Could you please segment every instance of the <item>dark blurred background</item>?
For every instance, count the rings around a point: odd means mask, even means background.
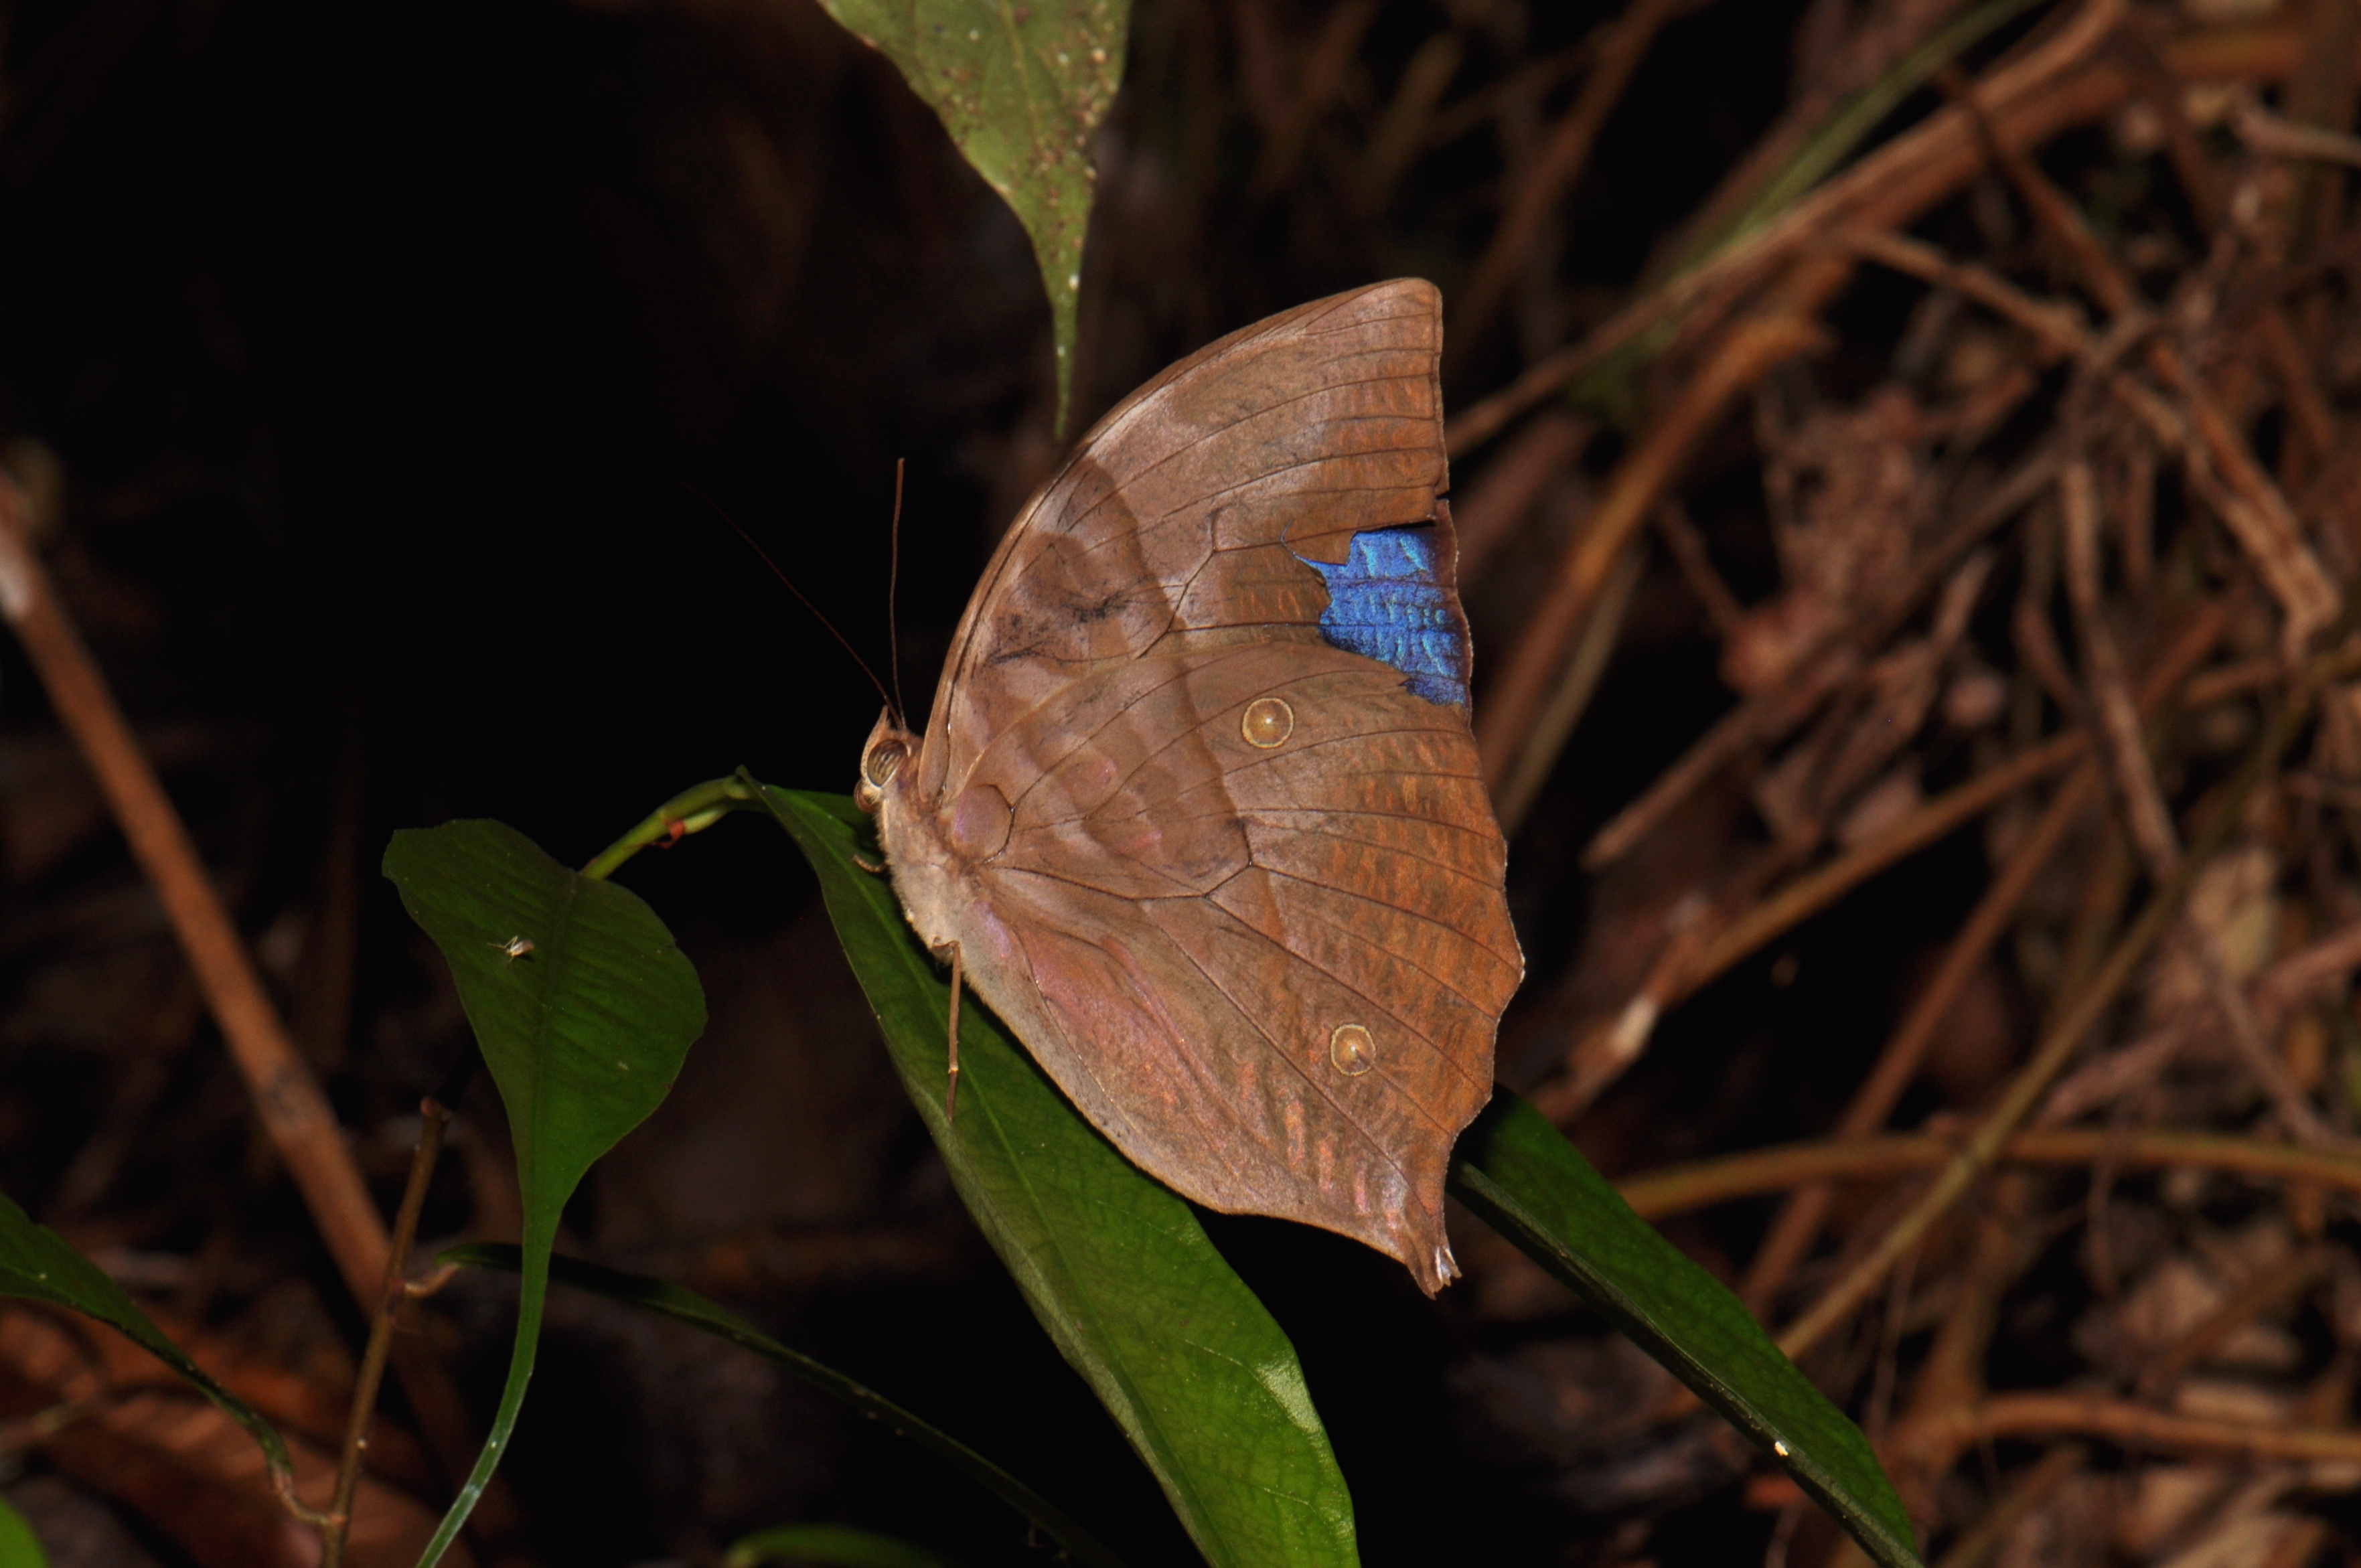
[[[415,1115],[466,1037],[447,981],[375,870],[392,828],[496,816],[578,863],[678,788],[743,764],[783,785],[844,789],[879,699],[862,674],[719,517],[726,510],[882,672],[895,462],[906,459],[898,653],[917,702],[996,534],[1055,461],[1047,305],[1022,232],[892,70],[806,0],[433,0],[324,6],[285,0],[18,0],[0,12],[0,429],[9,466],[40,500],[52,566],[391,1205]],[[748,820],[634,863],[629,873],[698,963],[715,1018],[671,1103],[600,1170],[569,1215],[568,1247],[707,1288],[1002,1458],[1146,1564],[1189,1559],[1169,1511],[970,1228],[898,1090],[785,840]],[[1594,28],[1621,8],[1581,0],[1141,0],[1125,89],[1101,140],[1075,396],[1079,427],[1168,361],[1277,308],[1394,274],[1460,282],[1494,227],[1505,179],[1573,94]],[[335,1380],[360,1328],[251,1118],[158,914],[14,644],[0,650],[0,1184],[185,1321]],[[1308,1230],[1223,1221],[1214,1234],[1294,1334],[1355,1493],[1368,1563],[1726,1562],[1759,1554],[1773,1515],[1745,1508],[1742,1458],[1704,1420],[1619,1451],[1614,1424],[1658,1397],[1661,1376],[1458,1217],[1475,1281],[1429,1308],[1385,1259]],[[591,1565],[701,1559],[742,1529],[802,1518],[873,1524],[983,1563],[1046,1561],[1014,1518],[939,1465],[714,1343],[563,1295],[510,1474],[538,1561]],[[1696,5],[1663,31],[1488,330],[1452,352],[1448,398],[1468,402],[1600,318],[1787,102],[1795,54],[1849,8],[1782,2]],[[1867,985],[1785,957],[1745,970],[1671,1026],[1601,1162],[1655,1161],[1835,1103],[1889,1005],[1887,976],[1953,916],[1981,863],[1971,854],[1903,901],[1867,901],[1810,934]],[[1578,845],[1726,702],[1697,615],[1662,565],[1642,584],[1611,681],[1517,846],[1511,891],[1540,992],[1585,936]],[[479,1083],[427,1213],[428,1236],[503,1235],[505,1135]],[[441,1298],[446,1347],[486,1407],[505,1354],[509,1298],[472,1280]],[[185,1563],[190,1549],[33,1462],[16,1490],[59,1518],[116,1519],[123,1562]],[[1809,1012],[1830,1059],[1765,1077],[1791,1007]],[[1751,511],[1753,458],[1736,431],[1698,468]],[[1510,577],[1471,587],[1479,655],[1522,604]],[[1760,533],[1730,543],[1724,565],[1750,597],[1774,578]],[[1390,118],[1415,80],[1436,82],[1422,122]],[[1682,1112],[1655,1140],[1647,1106]]]

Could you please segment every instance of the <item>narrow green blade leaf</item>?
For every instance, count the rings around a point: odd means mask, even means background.
[[[992,1016],[971,1000],[961,1012],[961,1086],[956,1124],[944,1121],[948,987],[911,933],[887,881],[856,867],[866,820],[848,798],[763,788],[763,797],[813,864],[840,940],[877,1015],[898,1072],[942,1154],[962,1199],[1065,1357],[1084,1376],[1155,1475],[1200,1549],[1217,1568],[1285,1563],[1296,1568],[1357,1563],[1351,1502],[1290,1341],[1213,1247],[1187,1203],[1133,1167],[1082,1118]]]
[[[52,1230],[38,1224],[10,1199],[0,1194],[0,1294],[71,1309],[116,1329],[178,1372],[252,1435],[264,1453],[275,1482],[284,1495],[291,1488],[292,1468],[288,1451],[277,1431],[264,1418],[206,1374],[148,1318],[123,1288]],[[0,1548],[0,1568],[14,1561]]]
[[[1057,431],[1065,430],[1073,361],[1082,257],[1095,180],[1087,144],[1115,97],[1126,56],[1129,0],[1044,0],[1015,5],[985,0],[821,0],[836,21],[892,60],[915,93],[937,112],[964,157],[1010,205],[1028,232],[1052,308],[1058,389]]]
[[[49,1559],[27,1521],[5,1498],[0,1497],[0,1568],[49,1568]]]
[[[765,1334],[715,1302],[681,1286],[559,1256],[551,1263],[551,1279],[663,1315],[722,1338],[770,1361],[943,1459],[1000,1497],[1060,1542],[1072,1561],[1095,1568],[1123,1568],[1122,1560],[1064,1512],[991,1461],[859,1382]],[[522,1263],[517,1247],[500,1244],[468,1244],[445,1250],[438,1261],[519,1272]]]
[[[731,1545],[723,1558],[723,1568],[755,1568],[767,1563],[829,1564],[831,1568],[950,1568],[950,1560],[935,1552],[877,1532],[841,1525],[796,1525],[773,1528],[746,1536]]]
[[[1750,1312],[1723,1286],[1637,1216],[1565,1136],[1527,1102],[1504,1088],[1456,1146],[1451,1191],[1633,1340],[1785,1468],[1884,1568],[1916,1568],[1918,1562],[1908,1516],[1862,1434],[1779,1350]]]
[[[1964,52],[2032,7],[2040,0],[1986,0],[1940,28],[1829,115],[1742,210],[1698,241],[1682,263],[1687,266],[1760,229],[1804,196],[1843,162],[1896,108]]]
[[[659,918],[634,894],[560,865],[517,831],[495,821],[465,821],[395,834],[383,863],[412,917],[433,938],[448,963],[484,1058],[508,1109],[524,1213],[519,1323],[508,1379],[483,1453],[420,1561],[431,1568],[456,1538],[505,1449],[532,1374],[555,1234],[561,1211],[590,1165],[660,1105],[705,1022],[704,998],[693,970]]]

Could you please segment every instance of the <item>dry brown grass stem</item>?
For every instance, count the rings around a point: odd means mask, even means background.
[[[1465,284],[1455,293],[1450,341],[1463,348],[1480,340],[1519,271],[1531,264],[1536,236],[1585,169],[1600,132],[1662,28],[1697,0],[1634,0],[1621,16],[1598,30],[1590,71],[1568,109],[1550,129],[1529,166],[1516,176],[1498,225]]]
[[[1528,743],[1620,554],[1650,515],[1683,463],[1725,411],[1771,367],[1828,341],[1819,325],[1802,315],[1783,311],[1748,318],[1726,336],[1671,408],[1651,424],[1620,465],[1561,560],[1553,581],[1477,711],[1477,731],[1486,775],[1498,793],[1516,775]]]
[[[2007,1489],[1974,1525],[1961,1533],[1937,1562],[1936,1568],[1982,1568],[1994,1559],[2016,1526],[2041,1506],[2088,1462],[2088,1452],[2079,1444],[2069,1444],[2052,1450],[2028,1469],[2012,1480]]]
[[[1827,699],[1850,687],[1862,673],[1864,650],[1873,649],[1894,634],[1954,565],[1982,539],[2055,483],[2058,457],[2047,445],[2026,459],[1968,511],[1938,544],[1925,552],[1899,588],[1881,603],[1862,612],[1853,624],[1830,631],[1796,663],[1800,673],[1778,689],[1742,700],[1716,723],[1652,784],[1601,828],[1583,851],[1584,867],[1595,872],[1620,858],[1665,820],[1698,786],[1752,746],[1772,743],[1808,718]]]
[[[1924,1238],[1928,1229],[1959,1201],[2014,1135],[2176,920],[2198,872],[2233,835],[2246,800],[2279,765],[2285,751],[2307,722],[2331,663],[2323,659],[2308,668],[2236,775],[2222,790],[2204,826],[2171,880],[2158,889],[2026,1063],[2015,1074],[1966,1146],[1947,1163],[1929,1189],[1825,1295],[1779,1338],[1781,1348],[1793,1357],[1819,1342],[1881,1285],[1888,1271]]]
[[[1644,1173],[1618,1182],[1619,1190],[1640,1216],[1654,1221],[1721,1203],[1823,1183],[1883,1180],[1943,1167],[1960,1154],[1962,1143],[1929,1133],[1883,1135],[1785,1145]],[[2018,1132],[2001,1143],[1997,1164],[2077,1168],[2104,1163],[2139,1171],[2186,1168],[2292,1184],[2311,1184],[2361,1196],[2361,1155],[2216,1134],[2113,1128],[2071,1128]]]
[[[2082,310],[2069,301],[2037,299],[1982,264],[1957,260],[1927,242],[1883,229],[1854,227],[1836,236],[1831,243],[1850,253],[1916,278],[1933,287],[1951,290],[2030,333],[2048,358],[2082,357],[2092,352],[2093,338]]]
[[[1625,307],[1580,341],[1537,362],[1507,388],[1464,410],[1451,421],[1445,439],[1454,458],[1487,442],[1527,411],[1649,332],[1708,299],[1734,300],[1833,229],[1858,224],[1890,227],[1907,223],[1973,176],[1984,159],[1966,114],[1949,107],[1871,153],[1766,225]],[[2039,142],[2060,130],[2106,113],[2130,91],[2123,71],[2090,59],[2119,23],[2125,0],[2091,0],[2073,21],[2036,49],[1995,72],[1981,88],[1981,101],[2013,146]]]
[[[2077,636],[2098,753],[2114,785],[2129,839],[2142,852],[2153,878],[2161,883],[2177,869],[2181,852],[2179,838],[2148,754],[2139,710],[2130,693],[2123,659],[2104,613],[2098,484],[2088,456],[2078,455],[2065,465],[2060,475],[2064,576]]]
[[[350,1408],[328,1525],[323,1538],[322,1568],[341,1568],[352,1522],[352,1514],[381,1382],[392,1343],[396,1315],[410,1299],[407,1276],[411,1249],[451,1115],[451,1110],[431,1096],[421,1102],[421,1132],[393,1229],[387,1263]]]
[[[1727,971],[1866,880],[1960,828],[2017,792],[2080,759],[2087,750],[2087,738],[2079,731],[2059,736],[1938,795],[1854,849],[1796,879],[1724,929],[1704,948],[1692,970],[1684,976],[1683,995]],[[2224,613],[2218,602],[2207,601],[2191,609],[2177,639],[2150,674],[2137,706],[2141,711],[2153,710],[2205,655],[2221,634]]]
[[[1788,258],[1835,229],[1861,224],[1894,227],[1907,224],[1975,174],[1984,161],[1960,115],[1945,109],[1870,156],[1790,210],[1790,215],[1634,301],[1581,339],[1536,361],[1506,387],[1464,408],[1449,421],[1447,446],[1454,459],[1468,454],[1657,327],[1707,301],[1737,297]],[[2015,66],[2004,107],[1997,77],[1983,95],[1987,112],[2010,145],[2028,146],[2110,113],[2132,93],[2134,80],[2113,61],[2084,59],[2105,37],[2088,12],[2071,28]],[[2169,40],[2160,52],[2171,77],[2182,82],[2276,82],[2290,74],[2301,44],[2291,27],[2233,26],[2189,30]]]
[[[2182,1415],[2103,1395],[2005,1394],[1964,1407],[1923,1429],[1900,1462],[1938,1475],[1971,1448],[2001,1439],[2092,1438],[2138,1451],[2294,1463],[2361,1461],[2361,1431],[2268,1426]]]
[[[2204,673],[2191,679],[2182,695],[2181,705],[2185,709],[2200,709],[2275,686],[2287,676],[2287,666],[2276,655],[2253,656]]]
[[[2081,212],[2024,150],[2004,135],[1982,90],[1966,82],[1958,86],[1959,106],[1969,113],[1993,159],[2031,210],[2039,227],[2066,253],[2086,288],[2117,325],[2144,340],[2147,363],[2178,398],[2191,437],[2180,449],[2190,484],[2222,518],[2283,610],[2282,651],[2292,661],[2337,614],[2339,593],[2309,545],[2292,508],[2191,365],[2178,342],[2152,330],[2136,280],[2092,229]]]
[[[1994,944],[2014,920],[2024,897],[2092,806],[2099,785],[2098,769],[2087,761],[2070,776],[1980,901],[1849,1103],[1838,1125],[1839,1138],[1858,1139],[1883,1126],[1916,1075],[1929,1046]],[[1815,1182],[1793,1192],[1772,1224],[1749,1266],[1741,1293],[1759,1312],[1813,1247],[1835,1192],[1831,1184]]]
[[[2324,161],[2361,168],[2361,137],[2291,123],[2249,99],[2235,105],[2230,117],[2231,128],[2251,151],[2271,157]]]
[[[85,758],[138,863],[150,880],[252,1098],[258,1119],[291,1174],[350,1291],[366,1310],[374,1302],[389,1252],[389,1236],[324,1092],[290,1036],[183,824],[115,702],[27,538],[27,503],[14,481],[0,476],[0,611],[18,636],[61,722]]]
[[[2169,1389],[2259,1314],[2312,1286],[2328,1273],[2332,1263],[2327,1248],[2316,1245],[2294,1253],[2276,1265],[2258,1270],[2141,1370],[2136,1390],[2144,1398],[2155,1398]]]
[[[1639,991],[1609,1023],[1575,1046],[1566,1075],[1532,1091],[1532,1100],[1544,1113],[1562,1123],[1578,1114],[1642,1052],[1660,1014],[1861,884],[1980,817],[2017,793],[2084,757],[2088,737],[2080,729],[2056,736],[1924,803],[1896,822],[1821,865],[1795,878],[1718,929],[1693,929],[1677,938],[1660,958]],[[2143,710],[2158,707],[2205,655],[2221,633],[2226,611],[2210,599],[2192,609],[2175,641],[2150,674],[2140,698]]]
[[[0,475],[0,614],[18,636],[59,718],[90,767],[132,851],[161,905],[252,1100],[258,1119],[286,1168],[342,1277],[365,1313],[376,1307],[390,1255],[390,1240],[325,1094],[295,1047],[182,822],[116,703],[28,538],[27,499],[13,480]],[[443,1368],[422,1342],[396,1342],[394,1364],[422,1431],[444,1463],[464,1468],[474,1447],[464,1407]],[[497,1533],[511,1510],[502,1493],[485,1526]]]

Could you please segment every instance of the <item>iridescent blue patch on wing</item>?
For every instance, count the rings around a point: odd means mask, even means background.
[[[1438,532],[1433,525],[1415,525],[1359,532],[1353,537],[1345,563],[1307,562],[1323,576],[1331,599],[1320,620],[1322,634],[1332,645],[1380,661],[1405,673],[1407,689],[1430,702],[1466,705],[1470,654],[1465,625],[1437,565]]]

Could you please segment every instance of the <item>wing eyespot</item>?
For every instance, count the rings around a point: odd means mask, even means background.
[[[1345,1077],[1358,1077],[1369,1071],[1376,1065],[1376,1048],[1370,1030],[1356,1023],[1345,1023],[1336,1026],[1331,1034],[1329,1055],[1332,1066]]]
[[[1261,750],[1276,749],[1291,736],[1294,726],[1294,717],[1291,707],[1282,698],[1265,696],[1249,703],[1244,710],[1241,720],[1241,735],[1247,744]]]

